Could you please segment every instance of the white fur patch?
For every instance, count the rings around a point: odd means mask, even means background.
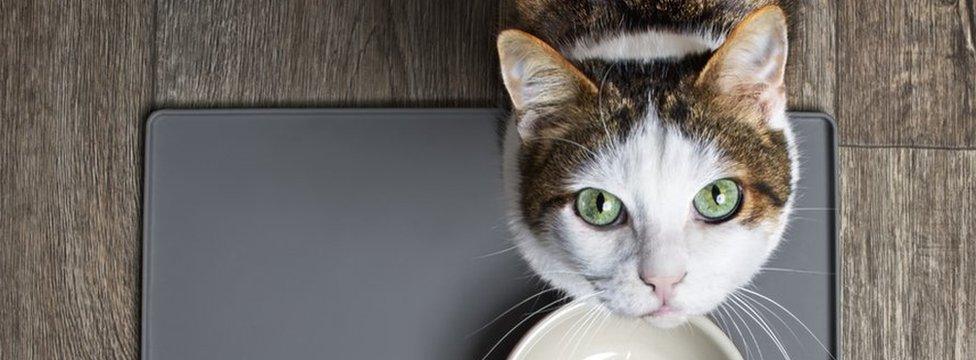
[[[628,216],[628,225],[607,229],[594,229],[576,216],[570,205],[559,210],[549,226],[554,229],[547,239],[537,239],[522,220],[519,210],[518,156],[520,141],[512,123],[506,137],[504,171],[511,229],[520,252],[539,276],[576,298],[594,301],[621,315],[644,316],[663,306],[650,287],[640,280],[638,273],[642,268],[657,273],[687,272],[685,279],[677,285],[668,304],[679,311],[678,315],[652,318],[651,322],[662,326],[679,323],[688,315],[703,314],[715,308],[732,291],[748,282],[757,272],[780,241],[789,209],[778,219],[750,227],[733,220],[719,224],[706,224],[696,218],[692,200],[699,189],[716,180],[733,176],[728,162],[714,145],[686,137],[681,131],[662,126],[652,105],[639,127],[621,142],[592,150],[597,156],[569,179],[570,190],[577,191],[586,188],[599,188],[614,194],[624,203]]]
[[[620,60],[650,60],[666,58],[680,58],[690,54],[709,52],[720,46],[724,39],[720,38],[716,39],[699,33],[689,32],[678,32],[663,30],[650,30],[643,32],[617,35],[597,41],[583,40],[578,41],[567,53],[569,57],[579,60],[591,59]]]

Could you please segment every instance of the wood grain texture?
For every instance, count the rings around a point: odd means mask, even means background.
[[[836,2],[832,0],[801,0],[796,2],[788,15],[791,26],[789,56],[786,74],[786,82],[788,90],[788,105],[790,109],[800,111],[817,111],[834,113],[835,100],[836,72],[835,44]]]
[[[970,148],[976,147],[976,135],[972,123],[976,118],[976,51],[973,44],[974,0],[903,0],[881,1],[844,0],[838,2],[837,31],[837,91],[837,116],[841,125],[840,131],[842,144],[877,146],[883,145]]]
[[[0,1],[0,127],[0,359],[95,359],[134,358],[138,356],[140,267],[141,128],[150,102],[151,1],[58,2]]]
[[[164,107],[240,106],[495,106],[499,81],[494,72],[497,62],[493,47],[497,15],[497,1],[376,0],[315,2],[311,1],[227,1],[223,2],[160,0],[158,14],[156,86],[155,93],[158,102]]]
[[[976,233],[976,210],[971,206],[976,200],[976,151],[954,151],[923,149],[866,149],[846,148],[841,151],[840,161],[844,174],[842,189],[842,250],[844,306],[843,348],[847,359],[972,359],[976,356],[976,246],[972,241]]]

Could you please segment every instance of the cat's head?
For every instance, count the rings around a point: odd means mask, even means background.
[[[594,299],[618,314],[643,317],[660,326],[674,326],[692,315],[707,313],[720,304],[731,292],[750,281],[780,241],[792,203],[797,165],[785,112],[784,69],[787,51],[785,16],[776,7],[759,10],[742,21],[715,52],[656,67],[639,63],[571,62],[546,43],[526,33],[513,30],[502,32],[498,42],[503,78],[513,104],[513,118],[506,139],[506,177],[512,227],[520,251],[540,276],[577,298]]]

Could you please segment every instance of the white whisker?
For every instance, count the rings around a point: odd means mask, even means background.
[[[551,324],[545,331],[538,336],[536,338],[527,348],[526,353],[531,353],[531,351],[540,341],[542,339],[546,338],[546,336],[560,325],[569,319],[569,317],[565,317],[560,319],[556,322]]]
[[[605,133],[607,137],[607,142],[613,143],[612,136],[607,126],[606,119],[606,113],[603,104],[603,92],[607,77],[609,74],[612,67],[608,66],[601,80],[599,89],[598,90],[598,96],[597,105],[600,112],[600,119]]]
[[[570,140],[562,138],[554,137],[533,137],[526,140],[544,139],[547,140],[560,141],[568,143],[576,146],[584,150],[594,158],[598,157],[596,153],[591,150],[583,145],[577,142]]]
[[[761,347],[758,342],[758,340],[755,336],[751,328],[746,321],[735,307],[730,307],[731,312],[742,321],[743,325],[750,336],[751,337],[759,355],[760,360],[764,360],[764,355]],[[729,297],[730,303],[734,305],[738,305],[733,297]]]
[[[781,305],[777,302],[757,292],[744,288],[739,289],[749,294],[751,294],[769,302],[777,307],[783,311],[803,327],[808,334],[815,340],[828,355],[831,359],[836,360],[834,356],[831,352],[813,332],[809,328],[809,327],[790,311]]]
[[[792,273],[806,274],[819,275],[834,275],[834,272],[826,272],[806,270],[801,270],[784,268],[762,267],[761,270],[764,271],[787,272]]]
[[[482,259],[498,255],[509,252],[518,248],[517,244],[512,246],[498,251],[497,251],[483,255],[478,256],[473,259]]]
[[[589,309],[581,316],[576,318],[569,328],[560,338],[559,343],[564,353],[568,347],[563,345],[567,343],[572,344],[572,339],[575,335],[579,328],[588,318],[589,313],[593,309]]]
[[[531,272],[519,278],[522,279],[535,277],[541,279],[541,275],[549,275],[560,274],[577,275],[579,276],[593,278],[594,276],[586,273],[573,271],[540,271],[538,272]]]
[[[578,350],[579,346],[585,339],[587,334],[590,327],[596,320],[599,313],[599,307],[594,307],[589,311],[587,313],[586,318],[581,325],[576,334],[570,338],[570,343],[572,347],[569,358],[571,358],[575,355]],[[577,338],[578,335],[578,340],[572,340]]]
[[[604,308],[600,307],[596,317],[600,320],[596,320],[587,331],[588,334],[590,330],[595,332],[593,333],[599,333],[606,322],[612,314],[609,310]],[[592,340],[592,337],[587,340]]]
[[[528,315],[514,326],[501,337],[488,351],[482,358],[481,360],[486,360],[495,349],[510,335],[523,324],[531,319],[535,316],[543,312],[562,301],[571,297],[569,294],[548,304]],[[581,301],[600,294],[603,291],[599,291],[579,298],[575,301]]]
[[[494,350],[513,332],[517,329],[523,324],[535,316],[544,311],[550,308],[554,305],[570,297],[571,296],[567,295],[548,304],[530,314],[523,319],[514,326],[499,339],[488,351],[482,358],[482,360],[486,360]]]
[[[721,324],[716,324],[722,329],[724,333],[729,333],[730,329],[726,323],[724,318],[721,313],[722,312],[714,312],[710,314],[709,314],[712,318],[713,322],[717,322],[716,321]]]
[[[524,299],[518,303],[512,306],[497,316],[481,327],[466,336],[465,338],[469,338],[474,335],[490,326],[509,313],[515,309],[532,300],[546,293],[558,290],[553,288],[549,288],[536,293]]]
[[[743,294],[742,299],[749,301],[758,306],[762,309],[776,318],[792,335],[797,343],[803,348],[803,344],[798,335],[790,325],[779,315],[764,304],[758,301],[751,297],[747,296]]]
[[[733,326],[741,341],[741,344],[745,347],[746,355],[746,359],[752,359],[750,347],[743,333],[729,311],[729,309],[723,307],[722,304],[717,308],[725,314],[729,321]]]
[[[792,360],[787,350],[773,330],[761,316],[739,298],[737,294],[733,293],[730,297],[734,304],[742,309],[766,334],[773,342],[774,344],[783,356],[785,360]]]

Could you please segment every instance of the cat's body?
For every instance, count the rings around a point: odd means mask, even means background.
[[[620,314],[644,317],[662,326],[675,325],[690,315],[708,313],[738,287],[748,282],[778,244],[788,217],[797,174],[791,134],[786,119],[783,73],[786,57],[786,30],[783,12],[768,1],[517,0],[520,28],[503,32],[498,40],[503,76],[514,105],[505,140],[505,169],[511,229],[521,253],[540,276],[576,298],[592,299]],[[732,194],[738,197],[732,210]]]
[[[517,28],[533,35],[560,51],[570,51],[581,42],[589,43],[602,42],[616,38],[653,32],[693,35],[692,37],[712,40],[707,42],[717,47],[734,26],[750,13],[765,6],[779,4],[776,0],[514,0]],[[670,47],[675,44],[664,43]]]

